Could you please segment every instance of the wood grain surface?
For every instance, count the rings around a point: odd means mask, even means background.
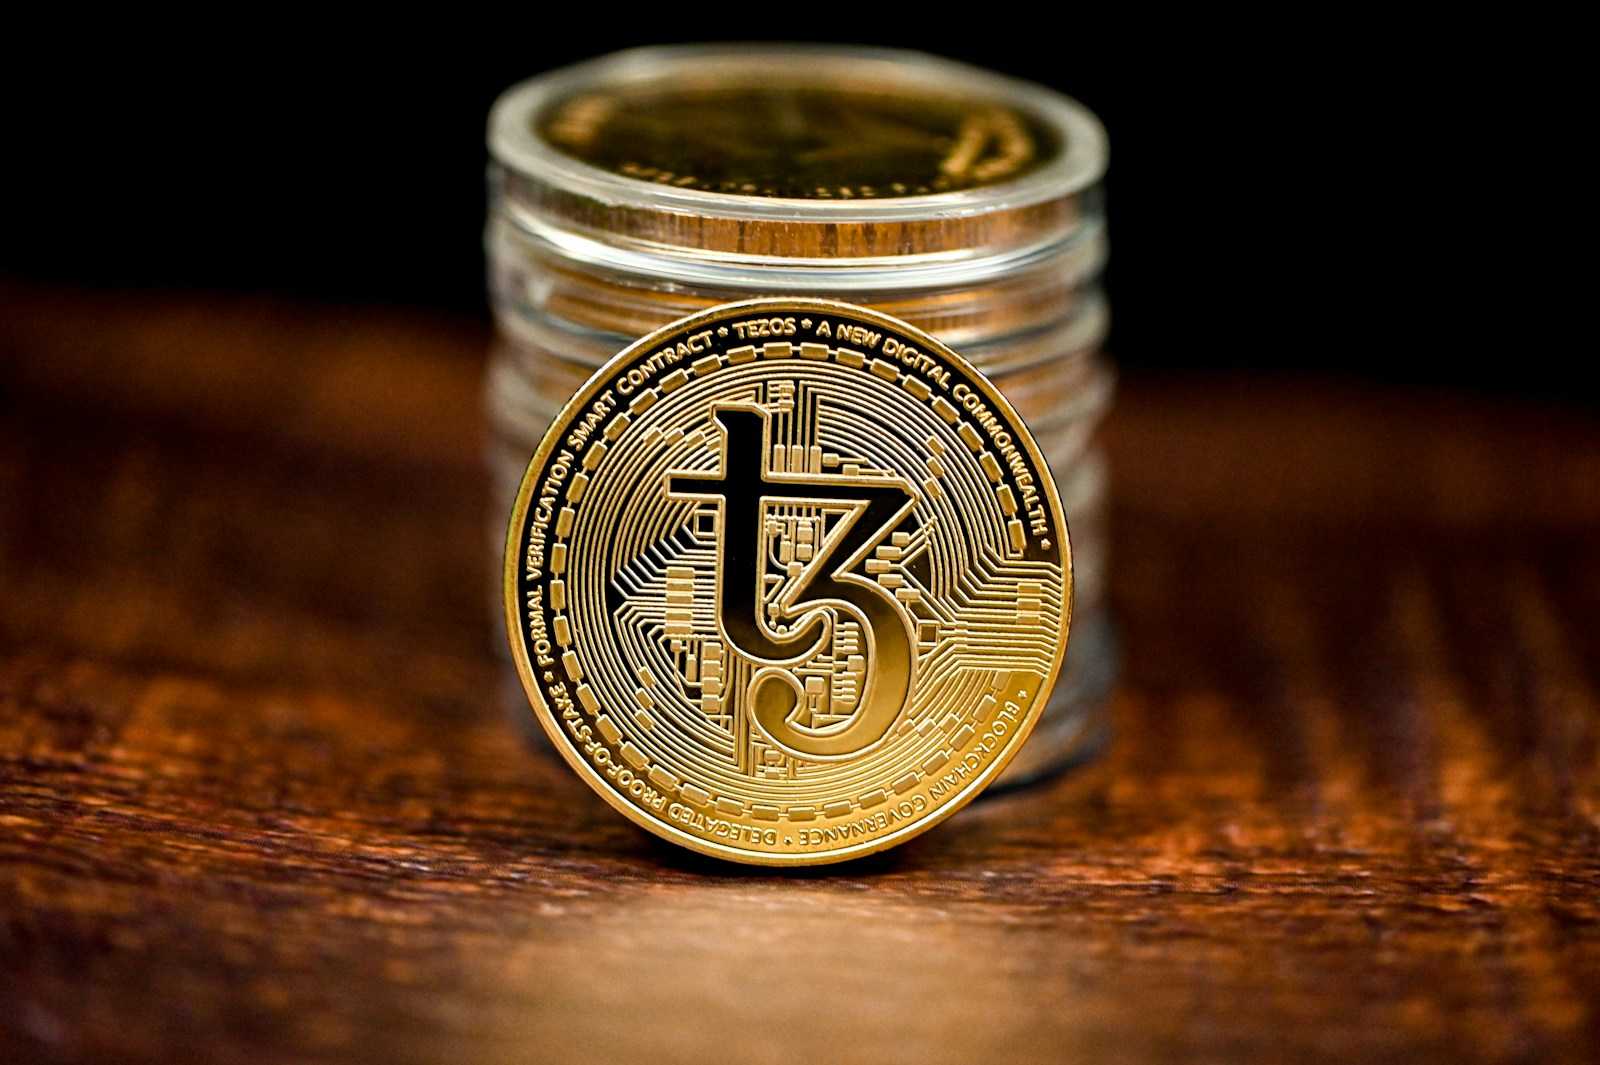
[[[1246,378],[1128,383],[1107,432],[1115,477],[1113,596],[1125,652],[1111,747],[1087,769],[983,803],[890,855],[808,874],[755,873],[682,854],[626,824],[512,724],[494,641],[479,394],[483,329],[419,314],[166,295],[81,294],[0,288],[0,1061],[902,1062],[1593,1061],[1600,1046],[1600,425],[1574,409]]]

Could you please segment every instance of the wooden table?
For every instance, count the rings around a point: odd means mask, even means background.
[[[0,1060],[610,1062],[1437,1061],[1593,1059],[1600,1044],[1600,425],[1573,410],[1242,378],[1127,383],[1107,435],[1114,463],[1115,596],[1126,656],[1110,751],[1094,765],[1039,788],[987,801],[891,855],[799,876],[746,871],[682,854],[628,826],[511,724],[490,619],[477,326],[412,314],[156,295],[88,295],[0,288]]]

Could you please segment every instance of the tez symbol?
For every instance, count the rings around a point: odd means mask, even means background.
[[[797,758],[827,760],[855,755],[883,738],[901,714],[909,695],[914,664],[909,618],[892,593],[870,578],[851,572],[907,515],[914,504],[906,483],[894,478],[772,471],[766,467],[771,451],[767,413],[759,407],[726,406],[713,411],[723,437],[720,476],[680,470],[667,476],[668,497],[716,502],[718,515],[717,616],[726,643],[758,665],[747,693],[753,721],[774,745]],[[795,724],[794,716],[804,697],[801,685],[788,668],[815,655],[829,640],[837,611],[851,615],[865,632],[867,673],[856,712],[848,720],[821,729]],[[764,511],[768,503],[850,507],[826,534],[815,557],[777,603],[776,616],[792,622],[781,634],[769,625],[762,593],[766,568]]]

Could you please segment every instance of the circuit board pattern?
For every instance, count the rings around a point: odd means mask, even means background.
[[[525,679],[569,761],[598,774],[613,801],[734,857],[828,860],[969,798],[1025,736],[1059,668],[1068,622],[1070,570],[1059,503],[1032,440],[970,368],[909,329],[891,339],[875,315],[869,328],[834,305],[799,303],[741,324],[737,317],[636,346],[596,377],[562,417],[529,469],[512,530],[509,616]],[[870,529],[868,497],[905,501]],[[756,323],[794,338],[745,344]],[[737,417],[762,428],[759,438],[732,439]],[[751,552],[728,542],[745,526],[754,530]],[[883,725],[862,732],[863,718],[874,712]],[[760,699],[785,700],[762,716]],[[831,581],[836,599],[816,593]]]

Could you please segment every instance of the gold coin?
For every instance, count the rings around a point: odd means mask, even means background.
[[[789,82],[768,70],[742,84],[723,73],[698,83],[688,80],[591,90],[557,101],[537,120],[542,137],[586,163],[629,177],[678,187],[740,195],[802,199],[845,199],[923,195],[991,184],[1018,177],[1054,157],[1060,143],[1040,119],[1014,106],[923,91],[914,93],[878,85],[809,84],[797,79],[808,72],[789,70]]]
[[[931,337],[885,315],[830,300],[766,299],[725,305],[674,323],[626,348],[590,379],[556,417],[524,474],[509,528],[503,589],[512,654],[537,717],[562,756],[605,801],[648,830],[702,853],[762,865],[840,861],[898,844],[955,812],[1001,772],[1030,732],[1061,670],[1070,619],[1072,572],[1065,519],[1045,458],[1009,404],[969,363]]]

